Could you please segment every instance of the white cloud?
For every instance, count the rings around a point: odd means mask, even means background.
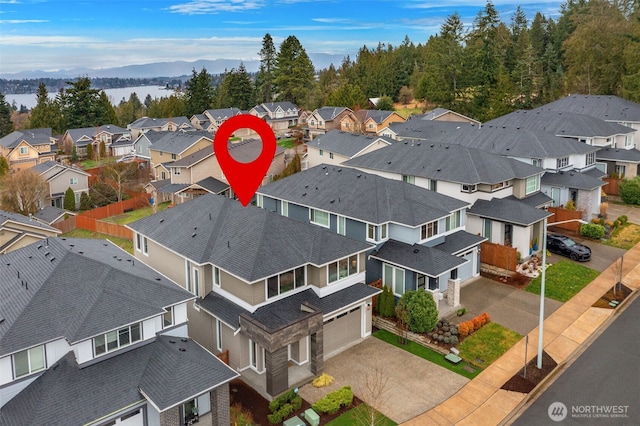
[[[40,46],[47,45],[52,45],[56,47],[60,47],[60,45],[94,43],[100,41],[98,40],[86,37],[72,36],[40,36],[18,35],[13,35],[11,36],[3,36],[0,40],[0,46],[19,46],[36,45]]]
[[[51,22],[48,20],[43,20],[29,19],[19,20],[15,19],[17,20],[0,20],[0,25],[7,24],[16,24],[35,23],[42,23]]]
[[[189,15],[210,14],[216,14],[222,12],[242,12],[242,11],[258,9],[264,7],[264,0],[193,0],[188,2],[174,5],[167,8],[170,12]]]

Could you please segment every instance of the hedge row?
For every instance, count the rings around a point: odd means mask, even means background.
[[[458,324],[458,331],[461,336],[465,337],[470,335],[474,332],[478,330],[483,326],[490,322],[490,317],[488,313],[483,313],[469,321],[465,321]]]
[[[297,410],[302,406],[302,398],[292,389],[291,389],[269,403],[269,408],[272,413],[267,416],[270,424],[277,424],[282,423],[285,418]]]
[[[319,413],[335,414],[339,411],[341,407],[346,407],[351,405],[353,401],[353,392],[349,386],[347,386],[332,392],[315,402],[312,406],[313,410]]]

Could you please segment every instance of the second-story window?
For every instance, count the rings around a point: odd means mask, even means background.
[[[594,164],[596,159],[596,154],[595,152],[591,152],[586,155],[586,166]]]
[[[24,155],[28,154],[28,147],[24,146],[22,146],[19,151],[20,155]]]
[[[163,323],[163,328],[165,328],[170,327],[174,325],[174,312],[173,307],[169,307],[165,313],[163,315],[163,319],[162,317]]]
[[[338,216],[337,221],[337,233],[341,235],[346,235],[346,218],[343,216]]]
[[[526,178],[525,185],[525,195],[528,195],[540,190],[540,175],[530,177]]]
[[[220,270],[218,267],[214,267],[214,270],[213,283],[215,286],[220,287],[221,285]]]
[[[314,209],[310,209],[310,222],[313,224],[329,228],[329,213],[324,211]]]
[[[372,241],[377,241],[376,230],[377,227],[375,225],[371,224],[367,224],[367,240]]]
[[[274,297],[305,285],[305,270],[303,265],[301,267],[273,276],[267,279],[267,297],[270,298]]]
[[[69,179],[69,184],[72,185],[78,184],[78,179],[77,177],[73,177]]]
[[[117,350],[142,340],[142,328],[140,323],[136,323],[95,337],[93,340],[94,344],[94,354],[97,356]]]
[[[177,155],[174,153],[172,153],[171,156],[172,160],[176,160],[177,159]]]
[[[44,345],[40,345],[35,347],[15,353],[12,357],[14,366],[14,378],[19,378],[38,371],[44,370],[46,366],[46,362]]]
[[[328,265],[328,282],[331,283],[349,276],[358,273],[358,255],[356,254],[339,260]]]
[[[438,231],[438,221],[434,221],[427,224],[421,226],[421,240],[425,240],[434,236],[437,235]]]
[[[409,183],[411,184],[415,184],[415,176],[405,175],[403,175],[402,178],[403,182]]]
[[[461,215],[460,209],[446,218],[446,231],[450,231],[459,227],[460,227]]]
[[[558,158],[557,161],[557,169],[560,169],[568,166],[569,162],[569,158],[568,157],[564,157],[562,158]]]
[[[174,173],[174,175],[180,175],[181,173],[181,168],[175,167],[174,169],[173,167]]]

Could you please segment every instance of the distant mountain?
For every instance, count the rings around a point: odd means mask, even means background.
[[[76,68],[67,70],[49,71],[36,70],[17,73],[6,73],[0,74],[0,78],[9,79],[65,78],[73,78],[86,75],[91,78],[142,78],[165,77],[177,77],[190,75],[194,68],[198,71],[204,67],[211,74],[219,74],[227,70],[238,67],[242,61],[248,72],[257,72],[259,68],[259,60],[223,59],[207,60],[203,59],[191,62],[183,61],[161,62],[100,69]],[[341,63],[344,56],[319,53],[310,53],[309,56],[317,70],[327,68],[332,62],[337,68]]]

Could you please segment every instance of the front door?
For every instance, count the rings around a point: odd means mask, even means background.
[[[560,188],[552,187],[551,190],[552,206],[554,207],[558,207],[560,204]]]

